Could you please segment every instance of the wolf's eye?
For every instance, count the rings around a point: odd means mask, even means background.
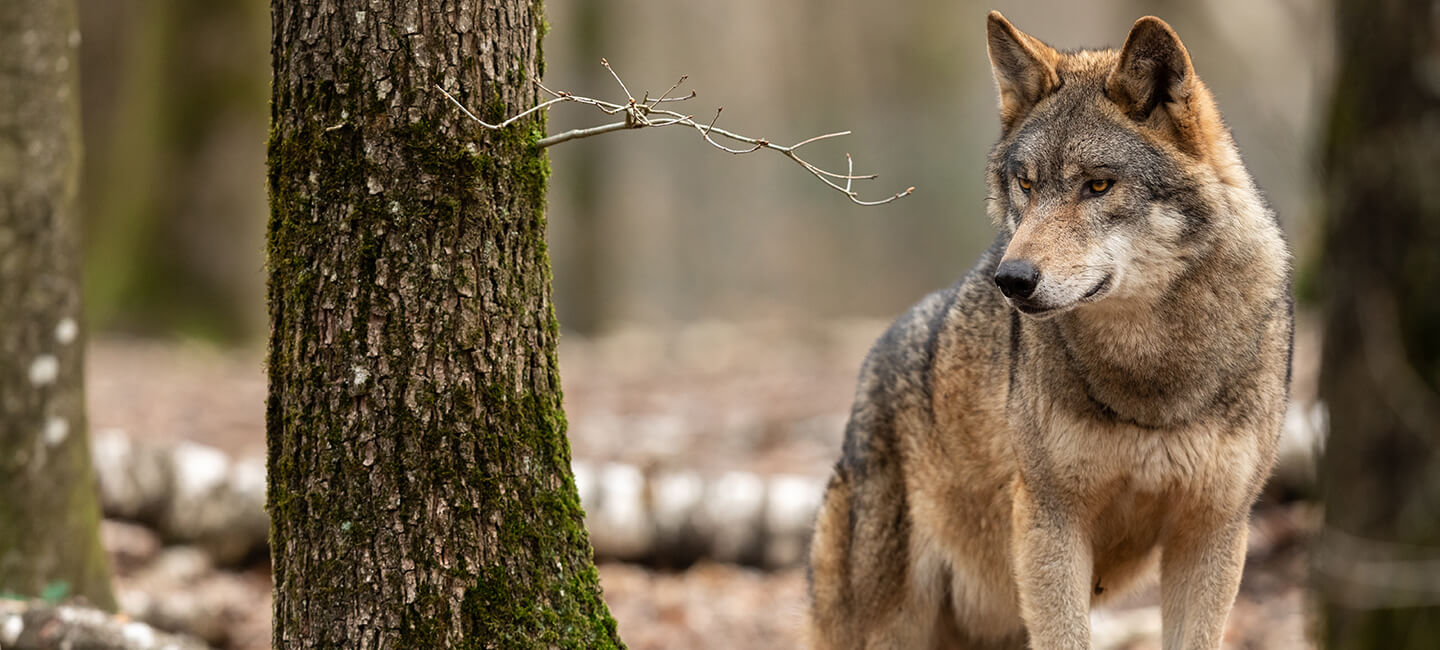
[[[1032,184],[1029,180],[1022,177],[1017,177],[1017,182],[1021,189],[1023,193],[1028,194],[1032,188]]]
[[[1094,195],[1102,194],[1109,190],[1113,183],[1109,180],[1103,179],[1096,179],[1088,182],[1087,187]]]

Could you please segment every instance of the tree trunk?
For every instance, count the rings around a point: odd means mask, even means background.
[[[613,647],[621,645],[601,595],[573,479],[561,402],[544,215],[547,159],[533,144],[544,131],[543,118],[530,118],[499,132],[483,131],[434,89],[439,83],[491,122],[535,104],[544,26],[540,4],[513,0],[423,0],[416,2],[272,0],[272,127],[269,148],[270,217],[268,251],[271,334],[267,427],[276,647]]]
[[[1440,194],[1435,172],[1440,167],[1440,97],[1435,90],[1435,54],[1440,48],[1434,0],[1337,0],[1338,75],[1326,153],[1328,209],[1323,285],[1327,325],[1320,393],[1329,405],[1331,428],[1325,459],[1326,530],[1317,557],[1317,573],[1325,606],[1325,632],[1328,648],[1440,648],[1440,576],[1435,569],[1440,552],[1440,365]]]
[[[77,595],[102,608],[114,609],[105,558],[98,539],[99,508],[87,441],[83,381],[83,347],[80,284],[81,263],[77,199],[80,144],[76,64],[79,38],[74,0],[7,0],[0,8],[0,361],[0,542],[0,593],[57,600]]]

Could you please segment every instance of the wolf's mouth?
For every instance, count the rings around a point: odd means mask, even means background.
[[[1114,277],[1113,273],[1108,274],[1085,294],[1073,302],[1062,305],[1047,305],[1040,302],[1027,299],[1012,298],[1006,298],[1017,310],[1029,316],[1041,318],[1068,310],[1082,303],[1092,302],[1105,294],[1113,286]]]
[[[1081,297],[1080,301],[1085,301],[1104,292],[1109,289],[1113,280],[1113,274],[1107,274],[1104,278],[1085,294]]]
[[[1039,306],[1024,302],[1018,301],[1012,301],[1012,304],[1020,311],[1028,315],[1035,316],[1041,315],[1055,310],[1055,307],[1047,307]]]

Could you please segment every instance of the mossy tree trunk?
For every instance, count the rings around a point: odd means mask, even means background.
[[[535,104],[544,26],[540,3],[515,0],[421,0],[417,2],[272,0],[273,87],[269,171],[271,210],[268,241],[270,338],[267,426],[276,647],[434,648],[613,647],[621,643],[601,595],[573,479],[561,403],[544,213],[547,159],[533,144],[544,130],[543,119],[530,119],[501,132],[482,131],[434,89],[439,83],[491,121]]]
[[[81,260],[77,195],[80,158],[77,69],[78,27],[74,0],[6,0],[0,7],[0,594],[57,599],[79,596],[100,607],[114,608],[106,563],[98,538],[99,507],[87,443],[83,380],[83,347],[80,284]]]
[[[1324,605],[1326,646],[1334,650],[1385,648],[1399,650],[1440,647],[1440,575],[1434,570],[1440,554],[1440,328],[1440,182],[1440,95],[1436,91],[1436,53],[1440,51],[1440,27],[1432,0],[1337,0],[1338,74],[1326,153],[1328,215],[1322,291],[1325,297],[1326,338],[1320,392],[1329,405],[1331,426],[1325,461],[1326,528],[1316,561]]]

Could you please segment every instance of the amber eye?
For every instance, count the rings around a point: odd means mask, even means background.
[[[1087,185],[1090,191],[1095,194],[1104,194],[1112,185],[1112,181],[1103,179],[1090,180]]]
[[[1017,181],[1020,187],[1024,193],[1028,194],[1033,184],[1028,179],[1017,177]]]

